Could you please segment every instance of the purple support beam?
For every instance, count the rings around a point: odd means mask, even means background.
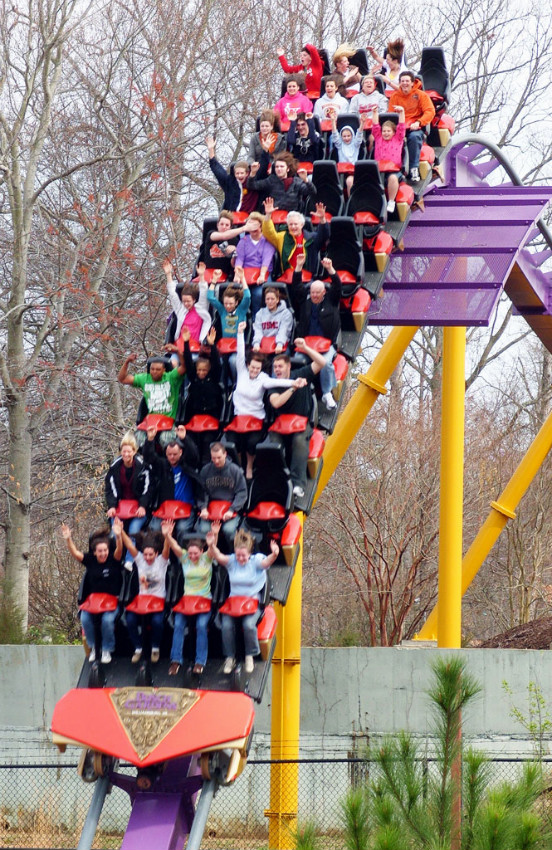
[[[424,198],[424,209],[413,212],[404,236],[404,250],[391,255],[384,285],[385,296],[372,304],[368,319],[377,325],[455,325],[476,326],[487,325],[523,246],[535,235],[535,224],[552,195],[552,187],[526,187],[515,185],[489,187],[481,181],[500,162],[495,157],[492,168],[474,164],[473,160],[486,149],[482,143],[464,147],[459,142],[446,159],[450,184],[433,188]],[[530,307],[548,308],[549,283],[538,267],[543,261],[525,250],[524,268],[534,270],[534,279],[540,295]],[[521,291],[520,283],[512,292]]]

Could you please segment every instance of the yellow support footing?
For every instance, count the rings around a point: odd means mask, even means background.
[[[449,327],[444,329],[441,430],[439,565],[438,593],[439,605],[438,630],[438,647],[458,648],[461,644],[461,583],[462,561],[464,435],[466,330],[462,327]]]
[[[334,432],[327,440],[324,450],[322,471],[313,504],[315,504],[346,452],[379,395],[386,393],[385,386],[418,329],[417,327],[394,327],[366,374],[359,377],[359,385],[337,422]]]
[[[272,663],[272,711],[271,734],[271,760],[297,760],[299,755],[300,697],[300,671],[303,537],[301,534],[300,549],[286,606],[275,603],[277,622],[276,647]],[[292,850],[295,846],[294,834],[297,827],[298,795],[298,764],[271,764],[270,807],[265,813],[269,820],[269,850]],[[298,514],[303,527],[304,514]]]
[[[497,500],[491,503],[491,510],[487,518],[467,552],[462,563],[462,574],[461,593],[465,593],[509,520],[515,518],[515,511],[520,501],[552,448],[552,411],[544,423],[503,491]],[[435,606],[421,630],[416,637],[421,640],[435,639],[438,625],[438,606]]]

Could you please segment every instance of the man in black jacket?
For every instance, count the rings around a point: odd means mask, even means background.
[[[325,258],[320,262],[332,280],[328,291],[324,282],[319,280],[312,281],[309,292],[301,283],[302,263],[299,259],[292,281],[292,286],[296,292],[295,298],[298,311],[298,318],[295,335],[300,338],[312,336],[323,337],[329,340],[331,344],[324,356],[326,364],[320,373],[320,382],[322,393],[322,400],[329,410],[337,407],[332,392],[337,383],[332,363],[335,356],[341,330],[340,317],[340,302],[342,291],[341,281],[334,268],[331,259]]]
[[[176,538],[180,539],[182,535],[192,531],[195,524],[196,515],[195,508],[199,494],[199,477],[197,471],[199,458],[196,446],[187,438],[184,426],[178,426],[177,431],[177,439],[170,442],[166,447],[164,457],[157,453],[155,438],[157,431],[155,427],[147,428],[147,439],[142,449],[145,462],[151,466],[154,476],[155,484],[154,507],[159,507],[166,501],[179,501],[192,506],[189,517],[178,519],[175,524]],[[159,530],[161,526],[161,519],[153,516],[148,527],[152,530]]]
[[[286,436],[274,433],[272,437],[283,443],[290,454],[289,464],[294,494],[299,498],[304,497],[307,475],[307,466],[309,451],[309,443],[313,430],[310,420],[312,415],[313,400],[312,395],[314,378],[326,365],[324,356],[308,346],[303,338],[296,338],[294,342],[296,350],[310,358],[311,363],[292,370],[290,356],[284,353],[275,356],[273,363],[273,373],[276,378],[287,379],[306,378],[307,384],[302,388],[291,387],[279,392],[271,392],[268,399],[278,415],[293,414],[306,418],[305,429]]]

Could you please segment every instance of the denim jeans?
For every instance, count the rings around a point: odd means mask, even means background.
[[[139,630],[139,625],[143,615],[138,615],[130,611],[126,611],[126,618],[129,635],[136,651],[143,647],[142,637]],[[151,644],[152,648],[159,648],[162,640],[164,621],[164,612],[160,611],[146,616],[151,618],[152,631]],[[144,626],[142,623],[142,631]]]
[[[196,645],[195,664],[205,665],[207,660],[208,650],[208,626],[212,612],[209,611],[195,615],[196,637]],[[170,657],[171,661],[183,664],[183,645],[189,619],[194,618],[179,613],[175,614],[174,631]]]
[[[192,510],[190,517],[186,519],[178,519],[175,523],[175,530],[174,535],[178,542],[180,542],[180,537],[192,531],[195,526],[196,518],[195,510]],[[161,531],[162,520],[157,517],[152,517],[149,526],[149,530],[154,531]]]
[[[222,523],[221,531],[224,535],[226,542],[233,548],[233,539],[238,527],[241,518],[238,513],[235,517]],[[199,535],[206,535],[211,529],[211,521],[200,519],[196,530]]]
[[[419,160],[424,138],[424,134],[422,130],[411,130],[407,132],[406,141],[409,157],[409,169],[419,166]]]
[[[101,628],[102,650],[112,652],[115,650],[115,623],[117,616],[117,610],[105,612],[101,615],[95,615],[83,609],[80,613],[81,622],[87,643],[91,649],[94,649],[96,644],[95,627],[94,621],[97,616],[101,616]]]
[[[252,614],[237,618],[227,615],[222,615],[222,638],[223,652],[225,657],[231,657],[235,658],[236,653],[235,638],[235,632],[236,622],[240,620],[244,639],[245,654],[255,656],[259,654],[260,650],[258,641],[257,624],[260,618],[262,611],[259,609]]]
[[[336,354],[336,351],[332,344],[327,352],[323,355],[327,365],[323,368],[319,374],[321,390],[323,395],[331,391],[337,384],[335,373],[333,366],[333,360]]]

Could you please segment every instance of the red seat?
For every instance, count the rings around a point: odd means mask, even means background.
[[[435,160],[435,152],[433,148],[429,145],[423,143],[420,155],[420,161],[429,162],[427,163],[433,164]]]
[[[444,129],[448,129],[452,135],[455,129],[455,120],[452,116],[447,113],[441,115],[438,125],[438,127]]]
[[[244,273],[245,279],[248,285],[257,285],[260,272],[260,267],[244,267]]]
[[[351,284],[357,283],[357,276],[351,272],[347,270],[336,270],[339,277],[343,285],[344,284]]]
[[[338,173],[343,174],[343,173],[348,174],[354,174],[355,164],[348,162],[337,162],[337,169]]]
[[[250,415],[236,415],[229,424],[225,427],[224,431],[233,431],[237,433],[247,433],[253,431],[259,431],[263,429],[264,420],[258,418]]]
[[[122,520],[130,519],[136,517],[136,512],[140,506],[138,500],[119,500],[116,511],[116,516]]]
[[[222,520],[223,515],[230,509],[231,503],[230,501],[213,500],[208,505],[208,510],[209,514],[208,519],[211,521],[215,521]],[[233,516],[235,516],[235,512],[233,512]]]
[[[249,214],[244,211],[234,211],[232,219],[234,225],[240,225],[244,223],[247,219]]]
[[[353,218],[355,223],[363,225],[366,224],[379,224],[380,220],[378,216],[366,211],[362,211],[354,213]]]
[[[308,336],[304,338],[305,340],[305,344],[310,348],[312,348],[319,353],[326,353],[330,349],[331,345],[331,341],[327,338],[316,336]]]
[[[371,296],[365,289],[360,288],[350,297],[341,299],[341,306],[345,309],[349,310],[352,313],[367,313],[371,303]]]
[[[207,283],[211,283],[213,275],[213,272],[217,269],[211,268],[207,268],[204,274],[204,278]],[[227,275],[223,271],[217,283],[221,283],[227,281]],[[199,278],[194,279],[197,281]]]
[[[257,628],[258,638],[260,642],[267,641],[271,639],[275,635],[277,622],[275,611],[272,606],[266,606],[263,617],[259,623]]]
[[[229,597],[220,608],[219,611],[224,614],[234,617],[239,617],[251,614],[258,610],[259,604],[258,599],[244,596],[235,596],[233,597]]]
[[[276,347],[276,336],[262,336],[260,344],[260,351],[265,354],[274,354]],[[288,346],[286,342],[283,346],[284,352]]]
[[[217,348],[220,354],[223,355],[234,353],[237,351],[237,337],[223,337],[217,341]]]
[[[192,417],[186,425],[186,429],[192,432],[215,431],[219,429],[220,425],[219,420],[212,416],[205,414],[199,414]]]
[[[259,502],[252,511],[247,513],[247,517],[262,521],[267,521],[281,519],[286,516],[286,512],[285,507],[275,502]]]
[[[305,170],[308,174],[312,174],[313,170],[313,163],[311,162],[299,162],[297,168],[298,172],[300,170]]]
[[[334,371],[336,376],[337,381],[343,381],[347,375],[348,369],[348,362],[346,357],[342,354],[337,354],[337,355],[333,362]]]
[[[278,282],[282,282],[289,285],[292,283],[292,279],[294,272],[293,268],[289,268],[278,278]],[[302,282],[307,282],[311,281],[312,277],[312,273],[304,270],[302,272]]]
[[[187,616],[193,616],[198,614],[207,612],[211,610],[211,599],[200,596],[184,595],[173,608],[173,612],[180,613]]]
[[[321,457],[323,453],[325,443],[323,435],[321,431],[315,428],[310,440],[309,447],[309,458],[315,459]]]
[[[287,210],[276,209],[272,212],[271,217],[273,224],[277,225],[286,223],[288,212]]]
[[[105,593],[91,593],[79,607],[79,610],[83,610],[93,614],[104,614],[102,613],[116,610],[118,603],[118,598],[113,595]]]
[[[160,597],[147,594],[139,594],[134,598],[130,604],[126,606],[126,610],[139,615],[146,615],[160,612],[164,610],[165,604],[165,599]]]
[[[320,121],[320,126],[321,132],[326,133],[331,133],[332,131],[332,124],[331,120],[327,119],[325,119]]]
[[[188,503],[176,500],[166,500],[161,504],[157,510],[153,512],[153,516],[157,518],[175,520],[189,518],[191,514],[192,506]]]
[[[172,429],[174,422],[173,418],[162,414],[155,414],[149,413],[137,427],[140,430],[146,431],[150,427],[155,427],[157,431],[167,431]]]
[[[378,160],[378,165],[380,173],[392,173],[399,172],[401,169],[395,162],[391,161],[382,160]]]
[[[396,198],[396,204],[404,203],[408,204],[408,207],[412,205],[415,196],[412,188],[407,182],[402,182],[399,187]]]
[[[308,417],[295,414],[280,414],[276,419],[274,423],[270,426],[269,431],[285,435],[305,431],[307,427],[308,421]]]
[[[190,352],[195,353],[199,352],[201,348],[200,342],[198,340],[190,338],[189,341],[189,348]],[[183,352],[184,348],[184,341],[182,337],[179,337],[176,341],[176,345],[179,352]]]

